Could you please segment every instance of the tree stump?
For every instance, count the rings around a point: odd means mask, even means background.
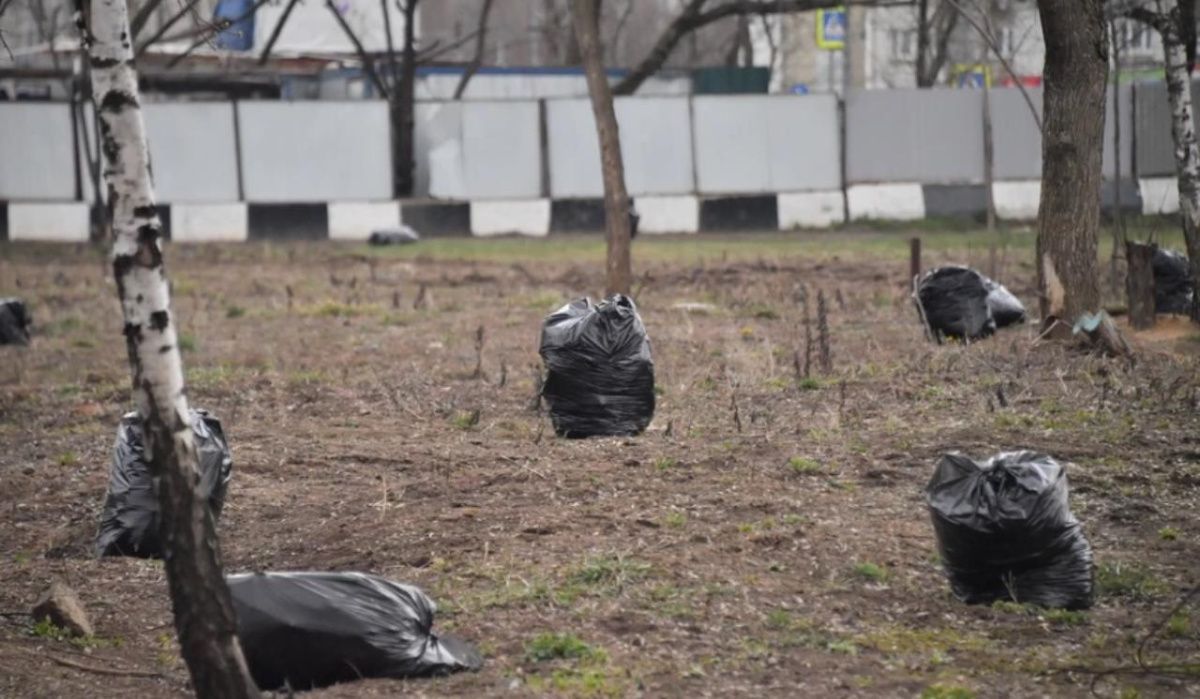
[[[1126,286],[1130,324],[1133,328],[1141,330],[1153,327],[1155,323],[1155,283],[1152,262],[1158,246],[1152,243],[1146,244],[1130,241],[1126,241],[1125,247],[1127,266]]]

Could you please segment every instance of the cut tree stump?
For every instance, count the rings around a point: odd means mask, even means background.
[[[1145,244],[1127,240],[1125,247],[1127,266],[1126,288],[1128,300],[1128,311],[1130,324],[1134,329],[1143,330],[1153,327],[1155,323],[1155,283],[1153,269],[1153,260],[1158,245],[1151,243]]]

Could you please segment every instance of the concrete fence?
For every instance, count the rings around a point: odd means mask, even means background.
[[[553,231],[593,231],[603,229],[602,185],[598,143],[588,99],[558,98],[541,100],[427,101],[417,105],[415,133],[415,197],[399,203],[392,198],[391,134],[386,104],[380,101],[188,102],[146,104],[145,115],[156,185],[171,236],[178,240],[234,240],[271,236],[362,239],[374,228],[407,222],[427,234],[547,234]],[[982,91],[936,89],[924,90],[851,91],[843,103],[831,95],[644,96],[615,99],[627,182],[645,233],[819,227],[857,219],[915,219],[931,216],[980,216],[986,203]],[[9,239],[87,239],[88,202],[95,198],[81,148],[95,139],[91,109],[75,120],[69,105],[58,103],[1,103],[0,114],[0,235]],[[1104,151],[1104,203],[1152,213],[1173,211],[1173,151],[1164,86],[1152,84],[1109,90]],[[989,92],[994,151],[993,192],[1000,217],[1025,220],[1036,216],[1041,166],[1040,133],[1026,98],[1014,88]],[[1112,112],[1114,100],[1122,116],[1120,173],[1116,164]],[[1027,93],[1040,115],[1041,90]]]

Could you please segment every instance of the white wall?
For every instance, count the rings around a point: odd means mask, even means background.
[[[378,101],[344,102],[289,102],[246,101],[237,103],[241,135],[245,200],[252,202],[311,202],[331,200],[371,200],[392,198],[390,139],[386,102]]]
[[[692,135],[687,98],[659,98],[627,97],[614,99],[614,108],[617,116],[627,189],[632,196],[682,194],[695,191],[692,151]],[[586,99],[546,101],[546,110],[549,156],[550,190],[554,197],[603,197],[599,144],[590,101]]]
[[[13,102],[0,104],[0,200],[66,200],[75,197],[74,157],[70,108],[67,104]]]
[[[227,102],[178,102],[174,103],[149,103],[144,106],[144,117],[150,148],[156,198],[163,202],[229,202],[238,200],[237,170],[233,106]]]
[[[836,189],[840,186],[840,154],[836,99],[830,95],[794,96],[698,96],[693,99],[697,178],[698,189],[703,194],[758,193]]]

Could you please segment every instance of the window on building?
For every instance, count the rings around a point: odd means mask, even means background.
[[[910,61],[915,59],[916,55],[916,31],[912,29],[890,29],[889,34],[891,49],[891,55],[894,60],[901,60]]]
[[[1121,42],[1121,49],[1129,55],[1155,57],[1154,30],[1143,23],[1131,20],[1123,20],[1118,23],[1118,36]]]

